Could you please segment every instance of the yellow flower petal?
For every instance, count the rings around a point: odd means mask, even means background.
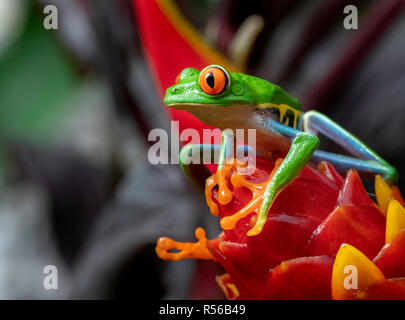
[[[333,299],[346,299],[359,294],[361,295],[361,290],[367,287],[373,286],[385,281],[385,277],[378,267],[360,251],[351,245],[346,244],[342,244],[336,256],[332,272],[332,295]]]
[[[386,229],[386,243],[390,243],[393,238],[403,229],[405,228],[405,210],[400,203],[396,200],[391,200],[389,204],[387,212]]]
[[[383,212],[385,214],[386,214],[388,207],[390,200],[391,202],[392,196],[392,190],[390,187],[384,180],[380,175],[377,175],[375,179],[375,189],[377,201],[380,208]]]

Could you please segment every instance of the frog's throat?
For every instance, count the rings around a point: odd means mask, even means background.
[[[249,121],[252,115],[257,109],[255,105],[236,105],[224,106],[212,104],[188,103],[171,103],[166,106],[179,110],[186,111],[195,116],[203,122],[208,125],[222,129],[230,128],[231,129],[239,129],[249,128]]]
[[[212,104],[190,103],[174,103],[170,104],[167,104],[167,106],[175,109],[189,112],[206,124],[222,129],[231,128],[231,129],[244,128],[250,128],[252,116],[257,110],[265,110],[278,109],[280,116],[277,120],[285,125],[289,125],[294,128],[298,128],[298,120],[303,112],[290,106],[283,104],[278,105],[271,103],[265,103],[257,105],[250,105],[246,104],[242,105],[236,105],[224,106]],[[294,113],[293,123],[289,123],[290,119],[286,116],[288,111]]]

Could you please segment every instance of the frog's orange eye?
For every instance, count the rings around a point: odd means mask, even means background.
[[[221,93],[227,88],[229,81],[229,77],[227,73],[222,69],[218,67],[212,66],[214,67],[209,67],[203,70],[200,74],[199,80],[199,84],[203,92],[210,95],[216,95]]]
[[[179,84],[180,78],[180,74],[178,74],[175,80],[175,84]]]

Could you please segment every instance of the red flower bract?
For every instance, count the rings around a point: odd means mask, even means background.
[[[216,239],[208,241],[199,234],[199,249],[201,254],[202,242],[209,251],[204,251],[204,258],[210,255],[225,268],[226,274],[216,279],[228,298],[249,299],[341,299],[401,298],[405,296],[405,286],[401,280],[389,278],[405,277],[405,229],[405,209],[404,213],[404,225],[392,227],[395,236],[386,245],[386,213],[368,196],[356,171],[349,171],[344,180],[329,163],[321,163],[317,169],[306,166],[294,180],[277,195],[270,208],[266,224],[260,234],[253,236],[247,236],[247,232],[254,225],[256,217],[254,210],[239,220],[232,229],[226,230]],[[231,216],[246,206],[254,195],[249,188],[232,183],[237,168],[227,171],[225,178],[227,185],[233,196],[231,201],[224,205],[218,202],[218,187],[211,188],[207,200],[210,207],[217,206],[216,210],[220,218]],[[256,185],[264,182],[270,175],[275,165],[274,161],[258,158],[255,172],[245,178],[249,185]],[[157,250],[160,257],[170,259],[181,253],[183,257],[189,257],[194,248],[192,244],[185,246],[177,245],[170,248],[184,250],[179,253],[168,253],[169,248],[161,243]],[[353,263],[358,273],[358,286],[341,289],[348,275],[346,270],[340,270],[346,260]],[[396,199],[403,203],[397,192],[390,192],[385,198]],[[403,218],[392,218],[391,227]],[[396,208],[394,216],[402,216]],[[368,283],[365,279],[375,279],[374,283]],[[346,250],[340,251],[343,244],[347,244]],[[199,256],[194,252],[192,256]]]
[[[268,220],[260,234],[249,238],[246,233],[252,226],[251,220],[255,213],[253,213],[239,221],[233,230],[225,231],[218,241],[209,243],[210,250],[218,261],[222,264],[227,272],[234,281],[242,297],[254,298],[259,288],[269,275],[269,270],[284,261],[298,257],[302,257],[307,243],[315,230],[336,206],[339,193],[339,182],[330,179],[318,171],[306,166],[292,183],[283,190],[274,201],[269,212]],[[220,218],[233,214],[244,206],[251,198],[251,192],[246,188],[234,188],[230,184],[230,188],[234,194],[233,200],[225,206],[218,204]],[[258,157],[256,171],[249,180],[256,183],[264,181],[270,174],[274,167],[274,163]],[[214,202],[218,193],[215,189],[213,195]]]

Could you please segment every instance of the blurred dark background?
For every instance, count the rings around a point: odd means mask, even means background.
[[[202,196],[191,188],[176,165],[152,166],[147,160],[148,134],[152,128],[168,128],[168,116],[162,106],[143,52],[133,5],[130,0],[0,0],[0,299],[73,299],[223,298],[213,278],[222,271],[214,263],[189,261],[173,262],[159,261],[154,252],[155,240],[163,235],[184,241],[194,241],[193,231],[198,225],[207,228],[209,238],[218,235],[218,222],[209,213]],[[405,136],[403,132],[405,115],[405,22],[404,1],[386,0],[305,0],[176,0],[181,12],[204,36],[207,42],[249,73],[280,84],[309,109],[314,108],[328,115],[360,138],[398,169],[400,176],[405,173]],[[55,4],[59,11],[59,30],[45,30],[43,9],[46,4]],[[359,30],[345,30],[343,8],[350,3],[359,8]],[[42,284],[45,265],[57,265],[59,278],[58,290],[45,290]],[[253,48],[245,60],[238,53],[238,39],[251,26],[254,30],[247,34]],[[398,186],[405,191],[403,179]]]

